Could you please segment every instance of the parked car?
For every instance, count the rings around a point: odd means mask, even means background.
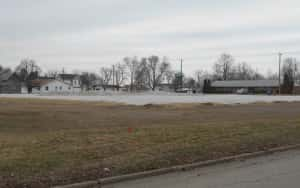
[[[195,94],[197,92],[193,89],[187,88],[180,88],[182,89],[178,89],[177,88],[176,93],[190,93],[191,95],[191,93]]]

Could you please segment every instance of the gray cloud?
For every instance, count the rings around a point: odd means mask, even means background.
[[[8,66],[15,66],[23,57],[33,57],[46,69],[58,68],[63,64],[69,68],[95,70],[96,66],[113,63],[121,60],[123,56],[139,55],[138,56],[155,54],[169,56],[175,59],[180,56],[188,60],[186,69],[188,73],[199,68],[209,68],[218,54],[224,52],[229,52],[243,60],[251,62],[256,67],[268,66],[261,70],[272,68],[274,57],[264,58],[260,57],[250,58],[240,54],[257,53],[268,53],[281,50],[283,51],[300,49],[300,36],[299,32],[300,26],[300,3],[296,0],[256,0],[252,1],[236,0],[222,1],[192,0],[188,1],[176,0],[112,0],[108,1],[96,0],[9,0],[0,0],[0,64]],[[177,61],[173,65],[177,67]]]

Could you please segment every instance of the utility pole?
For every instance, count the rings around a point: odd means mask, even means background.
[[[181,77],[181,82],[180,80],[181,86],[181,90],[183,87],[183,60],[181,57],[180,61],[181,59],[181,73],[180,71]]]
[[[113,65],[113,71],[112,69],[113,73],[113,79],[112,81],[113,83],[112,82],[113,90],[115,90],[114,86],[115,82],[115,65]]]
[[[279,59],[279,79],[278,77],[279,85],[279,95],[281,95],[281,61],[283,53],[282,55],[282,53],[278,53]]]
[[[293,76],[294,78],[293,79],[295,83],[296,79],[296,73],[298,70],[296,69],[298,69],[297,65],[297,61],[295,57],[294,59],[294,75]]]

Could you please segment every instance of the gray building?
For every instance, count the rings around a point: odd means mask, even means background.
[[[242,91],[242,93],[264,94],[274,94],[278,93],[279,87],[278,80],[235,80],[231,81],[216,81],[212,83],[210,87],[210,91],[213,93],[238,93]]]
[[[21,93],[22,84],[17,75],[13,73],[9,72],[11,71],[7,71],[2,73],[1,72],[0,79],[0,93],[5,93],[10,94],[17,93]]]

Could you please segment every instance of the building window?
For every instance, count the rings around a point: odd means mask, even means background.
[[[71,87],[68,87],[69,90],[71,90]]]
[[[62,86],[60,86],[60,90],[62,90]]]
[[[57,85],[55,88],[56,92],[58,89]]]
[[[48,85],[47,87],[46,85],[45,90],[48,91],[49,89]]]

